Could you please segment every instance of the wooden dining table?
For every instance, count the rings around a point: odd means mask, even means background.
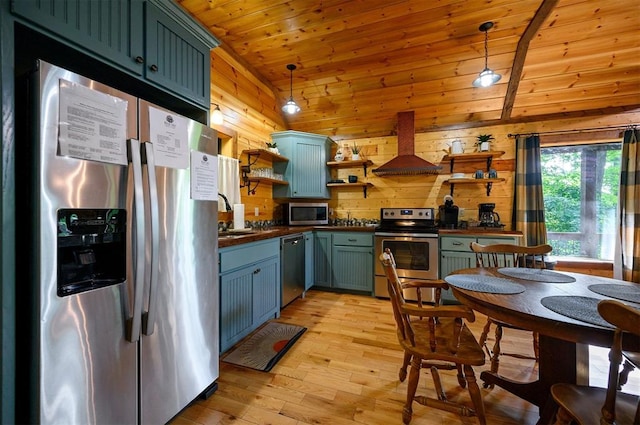
[[[563,382],[567,383],[588,384],[588,345],[610,347],[613,339],[613,328],[581,321],[553,311],[543,305],[541,301],[547,297],[567,296],[603,299],[613,299],[590,290],[589,285],[625,285],[634,290],[640,286],[629,282],[577,273],[555,272],[576,280],[572,282],[555,283],[523,279],[502,274],[499,268],[469,268],[455,271],[447,277],[455,275],[473,275],[488,278],[501,278],[523,286],[524,290],[518,293],[502,294],[459,288],[450,282],[450,286],[455,297],[463,304],[480,313],[521,328],[539,333],[539,351],[538,380],[530,382],[521,382],[506,378],[490,371],[483,371],[480,376],[486,385],[496,385],[532,403],[540,408],[540,424],[547,424],[552,422],[556,407],[550,395],[550,388],[553,384]],[[630,335],[624,338],[624,349],[632,351],[640,351],[640,338]],[[640,304],[619,300],[626,303],[640,308]]]

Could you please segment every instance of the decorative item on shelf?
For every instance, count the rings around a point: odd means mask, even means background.
[[[351,160],[360,160],[360,154],[362,150],[362,148],[360,147],[354,142],[351,147],[351,149],[352,155]]]
[[[358,179],[359,178],[355,175],[349,175],[348,178],[348,182],[351,183],[356,183]]]
[[[271,143],[269,142],[265,142],[269,151],[275,154],[279,154],[279,151],[277,147],[277,143],[275,142]]]
[[[476,145],[478,149],[479,152],[488,152],[490,149],[490,141],[495,139],[492,135],[488,134],[485,134],[477,136],[477,141]]]
[[[491,168],[488,173],[488,177],[492,179],[498,178],[498,174],[496,170],[492,168]]]
[[[341,149],[339,147],[334,157],[334,160],[339,162],[344,160],[344,155]]]
[[[451,144],[449,148],[450,153],[453,154],[460,154],[464,153],[464,144],[461,140],[457,139],[451,143]]]
[[[484,178],[484,174],[483,170],[477,170],[475,173],[475,178],[478,179],[482,179]]]
[[[490,21],[480,24],[479,30],[484,33],[485,66],[478,76],[473,82],[474,87],[484,88],[489,87],[496,83],[501,79],[501,75],[495,72],[488,67],[488,30],[492,28],[494,24]]]

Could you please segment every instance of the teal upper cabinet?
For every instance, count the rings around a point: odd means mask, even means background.
[[[207,109],[210,105],[210,49],[219,45],[219,41],[184,11],[180,6],[169,0],[12,0],[12,10],[15,15],[25,19],[31,27],[141,79]]]
[[[278,173],[282,173],[289,185],[273,187],[273,194],[275,198],[314,198],[327,199],[331,197],[326,185],[329,178],[329,170],[326,164],[333,142],[330,138],[321,135],[294,131],[285,131],[271,134],[272,141],[276,143],[281,154],[289,158],[289,163],[274,163],[274,170]]]
[[[210,34],[202,29],[176,5],[172,2],[154,0],[146,2],[145,61],[145,76],[149,80],[195,102],[208,108],[210,107],[210,49],[220,44]]]
[[[86,50],[141,76],[143,69],[144,56],[143,45],[143,2],[139,0],[116,1],[106,0],[79,1],[75,0],[41,0],[37,1],[13,0],[12,5],[13,13],[24,18],[65,42],[79,43]]]

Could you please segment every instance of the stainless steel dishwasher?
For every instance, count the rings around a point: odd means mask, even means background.
[[[295,299],[303,294],[304,290],[305,268],[305,243],[304,236],[300,233],[281,238],[281,279],[282,283],[281,290],[281,308],[283,308]]]

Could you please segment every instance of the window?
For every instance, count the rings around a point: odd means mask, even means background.
[[[600,144],[541,147],[542,178],[548,243],[554,247],[553,255],[580,257],[613,261],[616,213],[618,198],[620,171],[621,143],[604,143]]]

